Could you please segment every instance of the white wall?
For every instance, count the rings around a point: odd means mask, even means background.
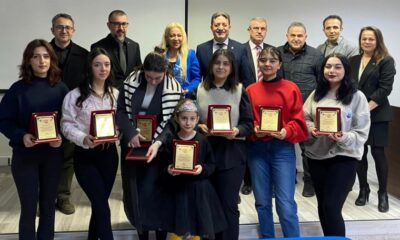
[[[266,42],[272,45],[277,46],[283,45],[286,41],[286,35],[287,28],[292,21],[302,21],[306,26],[308,35],[307,44],[315,47],[320,44],[325,40],[325,36],[322,30],[322,22],[325,17],[332,14],[340,15],[343,19],[344,23],[344,27],[343,36],[349,40],[357,44],[359,32],[362,27],[369,25],[377,26],[383,33],[387,47],[398,64],[400,64],[400,45],[398,42],[398,30],[395,28],[399,22],[400,18],[398,12],[400,8],[400,1],[396,0],[387,0],[383,1],[369,0],[338,0],[334,1],[330,0],[305,0],[301,1],[285,0],[221,0],[217,1],[213,0],[189,1],[189,20],[188,25],[189,43],[192,48],[196,48],[197,45],[212,38],[212,34],[210,30],[210,18],[213,13],[219,11],[224,11],[230,14],[231,18],[231,32],[230,37],[240,42],[244,42],[248,40],[248,34],[247,29],[249,21],[252,17],[259,16],[266,18],[268,22],[268,30]],[[392,93],[389,98],[392,105],[396,106],[400,106],[400,92],[395,90],[400,88],[400,72],[396,77]]]
[[[17,66],[21,63],[23,51],[28,42],[36,38],[42,38],[50,41],[53,37],[50,30],[52,17],[58,13],[64,12],[72,15],[75,22],[76,31],[73,41],[85,48],[89,50],[91,44],[106,36],[109,32],[106,24],[108,15],[112,10],[119,9],[123,10],[128,14],[129,22],[128,36],[140,44],[142,58],[157,45],[160,43],[162,34],[166,25],[172,21],[176,21],[184,23],[185,4],[185,0],[168,0],[168,4],[163,0],[154,0],[150,1],[136,0],[119,0],[115,1],[105,0],[41,0],[37,1],[29,0],[0,0],[0,27],[1,31],[0,44],[0,89],[8,89],[13,82],[17,80],[18,76],[18,70]]]

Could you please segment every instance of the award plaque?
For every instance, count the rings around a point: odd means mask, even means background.
[[[341,112],[340,108],[326,107],[317,107],[316,112],[316,126],[318,134],[325,135],[327,135],[333,133],[337,133],[341,131]]]
[[[198,153],[198,142],[196,141],[189,141],[173,140],[173,165],[172,172],[176,173],[189,174],[194,174],[196,171],[195,167],[197,163]]]
[[[136,128],[140,130],[139,131],[142,136],[146,138],[146,140],[141,140],[141,145],[144,146],[150,146],[152,141],[152,139],[156,129],[156,115],[136,115]]]
[[[146,138],[146,140],[140,140],[141,147],[135,148],[131,148],[128,152],[125,158],[127,160],[139,160],[146,161],[149,159],[146,156],[148,149],[152,143],[152,139],[154,135],[156,128],[156,115],[136,115],[136,127],[142,136]]]
[[[281,114],[282,110],[281,107],[273,107],[261,106],[259,107],[260,115],[260,123],[259,132],[264,133],[273,133],[280,132],[281,128]]]
[[[115,111],[113,110],[100,110],[96,111],[92,111],[91,113],[90,128],[90,133],[94,138],[93,142],[96,143],[110,142],[114,142],[118,140],[118,136],[116,131],[115,116]]]
[[[58,113],[56,111],[54,112],[40,112],[32,113],[30,125],[30,132],[35,138],[34,142],[37,144],[42,143],[57,142],[62,140],[58,136],[58,130],[57,121],[58,121],[57,117]]]
[[[138,148],[131,148],[128,152],[125,158],[127,160],[136,160],[147,161],[148,159],[148,157],[146,156],[148,149],[148,147],[142,147]]]
[[[226,134],[228,135],[233,133],[233,131],[231,125],[231,115],[230,117],[231,106],[229,105],[209,105],[208,108],[208,116],[207,121],[209,130],[211,134]]]

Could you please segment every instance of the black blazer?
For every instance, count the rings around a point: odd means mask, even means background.
[[[80,46],[76,44],[71,41],[71,48],[64,65],[62,69],[62,81],[68,86],[69,90],[75,89],[84,78],[87,65],[88,51]],[[50,43],[54,49],[56,47],[54,37]]]
[[[352,71],[352,76],[358,85],[358,89],[360,89],[365,95],[369,101],[371,100],[375,101],[378,105],[378,107],[371,111],[371,122],[391,121],[393,117],[390,105],[388,99],[388,97],[392,90],[394,79],[396,72],[395,68],[394,59],[389,56],[385,57],[380,63],[377,63],[376,60],[372,59],[368,63],[359,80],[359,70],[361,62],[361,55],[357,55],[350,58],[350,63]]]
[[[241,81],[245,87],[251,83],[250,71],[249,66],[246,55],[245,49],[242,44],[234,40],[229,39],[228,45],[228,49],[233,52],[236,61],[237,67],[237,73]],[[211,60],[213,53],[213,40],[210,40],[197,46],[196,55],[199,61],[200,67],[200,71],[203,79],[206,77],[208,70],[209,63]]]
[[[250,84],[256,82],[257,80],[257,69],[254,68],[254,61],[252,55],[252,53],[249,42],[247,42],[242,45],[245,47],[247,59],[249,64],[249,69],[251,80]],[[267,48],[268,47],[272,47],[271,45],[264,43],[263,44],[263,49]],[[246,85],[245,87],[247,87]]]
[[[119,88],[128,75],[133,71],[135,67],[142,64],[139,45],[138,43],[128,38],[125,38],[126,44],[126,62],[127,60],[126,67],[126,73],[123,72],[119,63],[119,44],[109,33],[106,37],[91,45],[91,50],[99,47],[103,48],[111,55],[112,59],[112,65],[115,78],[115,87]]]

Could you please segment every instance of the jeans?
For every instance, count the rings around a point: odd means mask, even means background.
[[[294,199],[295,189],[295,172],[296,162],[294,145],[288,142],[276,139],[268,141],[258,141],[250,143],[248,163],[250,170],[255,200],[255,206],[258,214],[261,236],[264,238],[275,238],[272,210],[272,191],[275,190],[275,200],[276,208],[282,228],[284,237],[299,237],[299,223],[297,213],[297,205]]]

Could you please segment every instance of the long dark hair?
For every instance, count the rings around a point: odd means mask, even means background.
[[[327,62],[330,58],[334,57],[338,58],[341,62],[344,68],[345,73],[338,90],[336,95],[337,101],[342,102],[345,106],[351,103],[353,96],[357,89],[353,80],[351,76],[351,69],[350,64],[346,56],[338,53],[333,53],[324,58],[324,60],[321,68],[320,75],[317,81],[317,85],[314,96],[314,100],[317,102],[326,96],[330,88],[329,82],[325,79],[324,74],[324,69]]]
[[[204,88],[208,91],[210,89],[215,77],[213,71],[213,66],[220,55],[225,56],[228,60],[231,66],[231,73],[229,74],[225,83],[232,92],[236,91],[237,88],[239,83],[239,80],[236,73],[236,63],[234,54],[230,51],[222,48],[214,52],[214,53],[210,62],[209,61],[208,71],[207,75],[201,84],[202,84]]]
[[[104,95],[109,95],[111,100],[111,104],[113,107],[114,103],[113,85],[114,79],[114,78],[112,66],[112,61],[111,57],[107,51],[105,49],[101,48],[95,48],[89,53],[88,58],[88,62],[86,71],[86,75],[84,79],[79,85],[78,87],[81,95],[77,98],[76,105],[77,106],[81,108],[82,108],[82,104],[89,96],[93,91],[90,87],[91,84],[92,86],[94,76],[93,75],[92,64],[95,58],[100,55],[104,55],[107,56],[110,61],[110,67],[111,67],[109,76],[108,77],[105,81],[104,88]]]
[[[134,73],[135,75],[139,70],[141,73],[141,79],[144,79],[144,71],[152,71],[160,73],[162,72],[166,73],[169,77],[173,77],[173,73],[171,69],[167,60],[163,54],[164,50],[156,46],[154,51],[147,54],[143,62],[143,64],[135,68]]]
[[[58,62],[57,57],[52,47],[46,40],[40,39],[35,39],[28,43],[28,44],[24,51],[23,56],[22,62],[19,68],[20,71],[19,76],[24,82],[28,83],[32,83],[32,78],[34,77],[33,70],[31,66],[30,61],[33,56],[35,49],[39,47],[44,47],[47,51],[50,57],[50,65],[47,76],[49,80],[50,85],[54,85],[61,81],[61,71],[58,67]]]

